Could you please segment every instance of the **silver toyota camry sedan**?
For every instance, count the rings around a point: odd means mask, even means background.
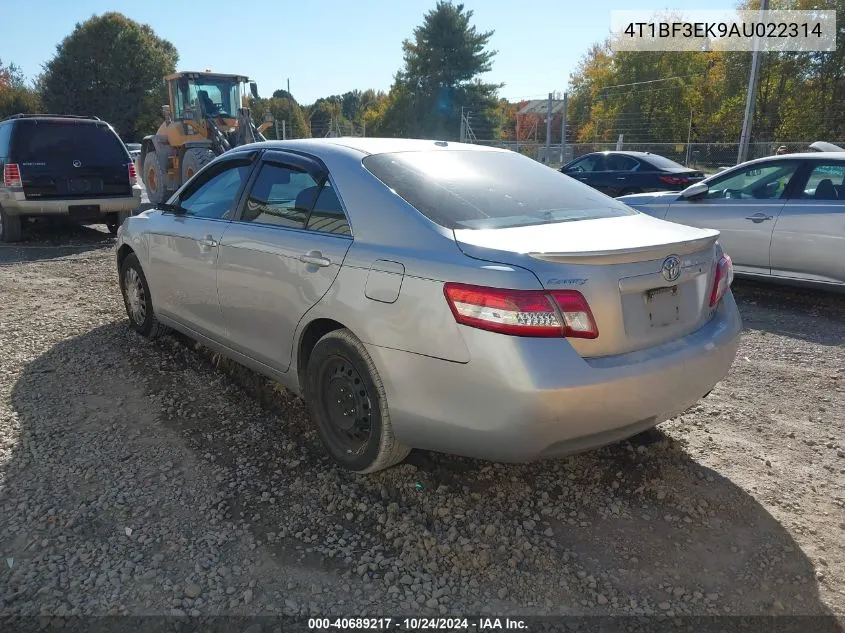
[[[811,286],[845,293],[845,154],[841,151],[778,155],[749,161],[692,185],[680,193],[659,193],[622,196],[619,200],[649,215],[687,225],[718,230],[721,244],[734,263],[737,275],[785,284]]]
[[[151,339],[169,326],[303,395],[327,452],[345,468],[371,473],[402,461],[412,447],[503,461],[524,461],[567,454],[627,438],[683,411],[708,393],[727,373],[736,355],[741,322],[731,291],[732,265],[718,243],[718,231],[683,226],[650,217],[548,167],[511,151],[438,141],[366,138],[338,138],[259,143],[230,150],[201,170],[167,202],[128,219],[119,229],[116,252],[120,283],[131,327]]]

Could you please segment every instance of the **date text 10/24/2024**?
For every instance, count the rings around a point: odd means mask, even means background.
[[[314,631],[346,631],[379,630],[420,631],[480,631],[525,630],[529,627],[523,619],[488,617],[466,618],[448,618],[404,617],[398,618],[379,617],[375,618],[308,618],[308,629]]]

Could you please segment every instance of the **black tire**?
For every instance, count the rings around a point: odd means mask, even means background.
[[[148,284],[137,256],[133,253],[125,258],[120,268],[120,286],[131,328],[149,340],[153,340],[157,338],[167,329],[159,323],[155,315]],[[142,313],[137,310],[135,300],[142,301],[144,309]],[[140,296],[132,295],[137,292]]]
[[[109,213],[106,219],[106,225],[111,235],[116,235],[117,231],[120,226],[127,218],[131,216],[131,212],[127,211],[120,211],[122,212]]]
[[[186,182],[201,169],[215,158],[213,151],[206,148],[194,148],[186,150],[182,162],[182,184]]]
[[[384,387],[373,362],[364,346],[349,330],[340,329],[328,333],[317,342],[310,356],[306,370],[304,392],[311,416],[316,424],[322,441],[329,455],[344,468],[359,473],[372,473],[392,466],[404,460],[411,450],[399,442],[393,434]]]
[[[166,172],[162,167],[155,151],[151,151],[146,154],[144,159],[142,180],[149,199],[151,203],[156,204],[162,203],[167,199],[166,178]]]
[[[22,218],[16,215],[12,215],[8,213],[0,206],[0,242],[19,242],[22,238]]]

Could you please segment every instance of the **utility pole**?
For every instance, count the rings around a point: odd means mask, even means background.
[[[290,93],[290,81],[288,77],[287,82],[287,91],[289,95]]]
[[[280,140],[279,129],[279,124],[278,119],[275,119],[274,124],[275,122],[275,134],[276,140]]]
[[[688,135],[686,151],[686,155],[685,166],[689,167],[690,162],[691,150],[691,145],[690,147],[691,139],[691,135],[693,116],[693,110],[691,106],[688,131]]]
[[[459,142],[463,143],[465,140],[465,127],[464,106],[461,107],[461,112],[459,136]]]
[[[561,165],[565,164],[566,158],[566,143],[568,104],[568,93],[564,91],[563,100],[562,120],[561,129]]]
[[[285,140],[286,140],[286,120],[283,120],[282,123],[282,139]]]
[[[517,112],[516,117],[516,124],[515,128],[516,136],[516,152],[519,153],[519,115]]]
[[[553,104],[553,93],[550,92],[548,96],[548,100],[546,124],[546,141],[544,163],[548,163],[550,155],[551,139],[551,128]]]
[[[747,158],[753,120],[760,61],[760,39],[755,35],[754,40],[754,49],[752,55],[752,62],[749,80],[742,132],[740,139],[737,163],[745,162]],[[769,6],[768,0],[761,0],[761,10],[768,10]]]

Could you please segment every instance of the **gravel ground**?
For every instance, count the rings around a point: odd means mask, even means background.
[[[326,459],[301,401],[257,376],[171,334],[152,345],[128,330],[113,265],[111,240],[103,230],[78,229],[66,235],[45,227],[20,246],[0,246],[0,615],[143,614],[296,614],[329,615],[515,613],[620,614],[845,614],[845,297],[736,283],[735,290],[746,326],[739,355],[730,375],[699,405],[636,440],[566,459],[523,465],[506,465],[415,451],[404,465],[368,477],[350,475]]]

